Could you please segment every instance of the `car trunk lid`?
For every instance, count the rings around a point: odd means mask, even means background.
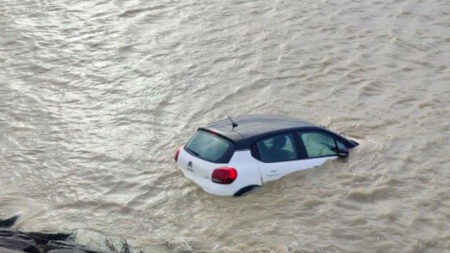
[[[178,159],[178,163],[179,167],[183,169],[186,174],[192,177],[198,177],[204,179],[211,180],[211,176],[213,171],[218,167],[226,166],[226,163],[215,163],[204,160],[193,155],[189,153],[185,150],[182,150]]]
[[[211,175],[215,168],[226,166],[234,152],[235,146],[233,142],[216,133],[206,130],[200,129],[188,142],[182,149],[178,161],[179,166],[184,169],[187,174],[207,179],[211,179]]]

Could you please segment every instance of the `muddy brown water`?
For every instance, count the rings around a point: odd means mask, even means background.
[[[78,226],[124,237],[141,246],[153,243],[169,243],[172,248],[197,252],[450,252],[450,4],[449,0],[365,1],[280,1],[201,1],[42,0],[12,1],[0,0],[0,212],[3,216],[23,214],[16,227],[26,230],[69,230]],[[312,121],[352,137],[361,143],[347,162],[332,161],[316,169],[296,173],[261,188],[241,198],[226,198],[208,195],[182,176],[173,163],[172,154],[197,128],[209,122],[225,118],[227,114],[235,116],[249,114],[279,114]]]

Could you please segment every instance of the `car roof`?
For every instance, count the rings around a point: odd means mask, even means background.
[[[306,121],[291,118],[283,116],[271,115],[245,115],[247,116],[233,117],[232,121],[238,125],[234,129],[230,119],[221,120],[210,124],[204,127],[198,129],[216,133],[230,140],[236,144],[237,149],[247,149],[254,143],[264,137],[276,134],[303,128],[318,127]]]

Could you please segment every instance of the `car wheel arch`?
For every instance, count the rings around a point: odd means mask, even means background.
[[[235,197],[239,197],[245,194],[246,193],[250,192],[252,190],[257,187],[260,187],[260,185],[249,185],[247,186],[246,186],[237,191],[233,196]]]

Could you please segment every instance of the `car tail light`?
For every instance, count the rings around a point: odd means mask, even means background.
[[[230,167],[221,167],[216,169],[215,169],[212,174],[212,181],[216,183],[223,184],[231,184],[237,177],[237,172],[234,168]]]
[[[182,147],[179,147],[176,151],[174,155],[174,160],[177,161],[178,159],[178,157]]]

